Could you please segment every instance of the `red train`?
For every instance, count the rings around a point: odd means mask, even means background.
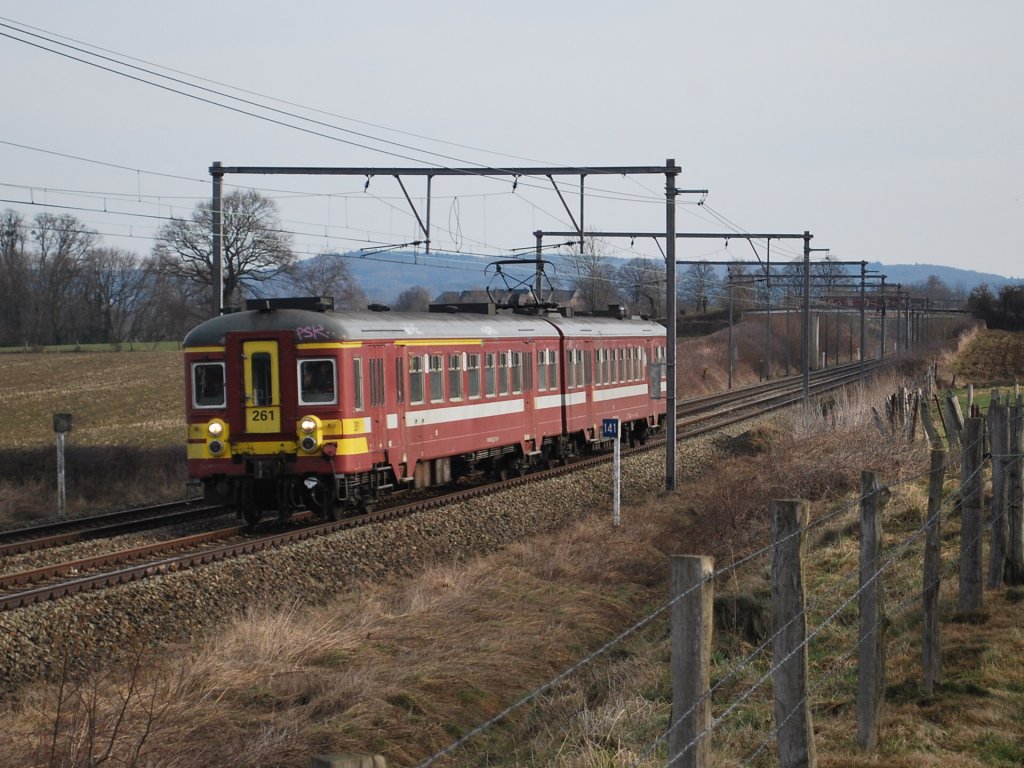
[[[621,419],[620,440],[643,441],[664,422],[665,400],[651,396],[663,386],[666,329],[652,321],[609,317],[568,317],[558,314],[334,312],[329,298],[250,300],[247,310],[218,316],[194,328],[185,338],[189,482],[202,485],[208,501],[232,504],[251,526],[272,509],[284,520],[296,509],[308,508],[332,520],[338,510],[367,508],[392,490],[443,484],[478,470],[505,476],[610,444],[600,436],[603,419]]]

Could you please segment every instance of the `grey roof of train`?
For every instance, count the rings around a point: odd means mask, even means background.
[[[556,324],[566,335],[595,337],[629,335],[645,337],[664,335],[665,329],[653,321],[627,320],[598,317],[575,317],[518,315],[510,314],[487,315],[464,313],[449,314],[413,312],[409,313],[356,311],[352,312],[323,312],[295,309],[278,309],[269,312],[249,311],[232,313],[213,318],[192,329],[183,340],[183,347],[223,345],[228,332],[303,330],[308,334],[308,340],[321,342],[381,339],[471,339],[497,337],[526,338],[556,338]]]

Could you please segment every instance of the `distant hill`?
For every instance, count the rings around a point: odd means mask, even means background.
[[[976,286],[986,282],[995,292],[1004,284],[1016,284],[1024,282],[1024,278],[1010,278],[1000,275],[972,270],[928,264],[883,264],[879,262],[869,262],[867,266],[868,270],[877,270],[886,276],[887,285],[901,284],[905,285],[923,282],[930,276],[934,275],[938,277],[956,292],[968,293]]]
[[[344,258],[351,272],[371,301],[387,304],[393,302],[402,291],[417,286],[424,286],[434,297],[443,292],[485,288],[490,284],[503,288],[501,283],[492,283],[493,267],[487,275],[485,269],[500,257],[483,257],[447,252],[425,254],[421,252],[398,251],[368,255],[357,252],[325,255],[316,258]],[[978,284],[987,283],[994,291],[1004,284],[1024,282],[1021,278],[1014,279],[995,274],[931,264],[884,264],[880,262],[868,262],[868,269],[885,274],[887,285],[922,283],[931,275],[937,276],[956,292],[965,295]],[[557,287],[567,287],[567,271],[558,269],[559,257],[555,254],[545,254],[544,258],[555,264],[553,279]],[[609,257],[616,267],[626,263],[626,259]]]

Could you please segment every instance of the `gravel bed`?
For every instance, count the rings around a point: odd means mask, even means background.
[[[253,605],[269,606],[321,602],[368,581],[417,573],[430,564],[489,553],[529,536],[553,531],[596,510],[611,510],[611,464],[607,464],[383,524],[367,526],[236,559],[0,614],[0,695],[8,696],[24,683],[59,672],[64,659],[71,656],[75,667],[87,669],[114,662],[126,649],[194,640]],[[664,489],[665,449],[658,449],[622,460],[624,496],[648,495]],[[715,441],[750,429],[750,422],[681,443],[677,451],[677,479],[702,473],[716,454]]]

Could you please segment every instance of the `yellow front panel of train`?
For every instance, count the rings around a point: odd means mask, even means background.
[[[280,406],[280,378],[278,344],[276,341],[250,341],[243,343],[243,361],[245,404],[245,432],[250,433],[277,433],[282,432]]]

